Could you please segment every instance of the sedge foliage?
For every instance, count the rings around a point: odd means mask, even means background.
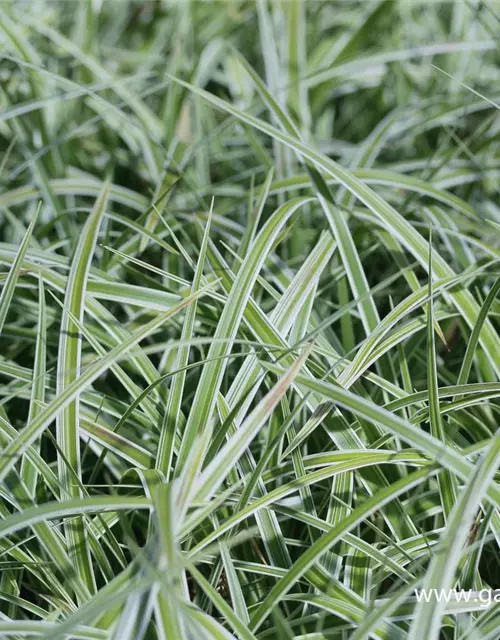
[[[498,112],[499,7],[493,2],[363,2],[280,0],[213,2],[38,2],[3,3],[0,19],[0,237],[0,638],[84,638],[117,640],[260,639],[495,639],[500,624],[498,603],[416,602],[415,589],[493,589],[499,586],[500,500],[498,427],[500,387],[499,225],[500,123]]]

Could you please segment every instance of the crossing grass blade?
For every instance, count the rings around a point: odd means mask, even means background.
[[[39,276],[39,316],[37,329],[36,350],[34,362],[32,390],[28,418],[28,422],[32,421],[40,411],[45,400],[46,374],[46,352],[47,326],[45,294],[43,279]],[[21,475],[29,493],[34,497],[37,481],[37,470],[27,458],[23,458],[21,469]],[[39,446],[36,449],[39,454]]]
[[[432,260],[433,256],[432,249],[432,232],[430,237],[429,264],[428,307],[427,330],[427,356],[430,432],[436,439],[446,443],[446,438],[441,415],[438,387],[435,338],[434,319],[434,308],[432,274]],[[456,501],[457,489],[455,477],[444,470],[438,477],[439,491],[443,507],[443,517],[447,519]]]
[[[102,218],[108,201],[109,183],[106,183],[84,227],[79,241],[76,247],[67,281],[65,304],[69,311],[82,323],[85,311],[84,303],[88,276]],[[75,486],[74,475],[80,481],[81,475],[79,422],[80,418],[79,399],[78,395],[57,415],[57,439],[62,454],[58,461],[59,478],[66,496],[76,498],[81,495],[79,485]],[[81,340],[78,328],[67,313],[63,313],[61,321],[57,371],[57,393],[61,394],[74,382],[79,379],[81,364]],[[95,590],[95,581],[83,522],[78,519],[66,526],[66,536],[70,552],[80,575],[91,591]]]
[[[162,426],[156,462],[156,468],[160,470],[168,481],[171,472],[175,437],[179,431],[178,427],[181,414],[181,409],[186,376],[185,368],[188,363],[190,350],[188,345],[179,348],[173,369],[180,370],[174,378],[170,388]],[[209,217],[205,230],[192,285],[192,291],[196,291],[201,285],[211,224],[211,218]],[[187,342],[192,339],[196,317],[196,300],[188,309],[184,322],[181,339]]]
[[[0,298],[0,334],[1,334],[14,293],[21,269],[36,222],[38,213],[38,209],[26,232],[22,242],[18,250],[6,280],[4,284]]]

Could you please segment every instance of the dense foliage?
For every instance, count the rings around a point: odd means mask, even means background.
[[[499,602],[417,601],[418,589],[470,589],[485,594],[499,586],[500,363],[499,234],[500,119],[498,113],[500,5],[492,2],[233,0],[225,2],[39,1],[2,2],[0,17],[0,638],[115,640],[284,639],[497,640],[500,617]]]

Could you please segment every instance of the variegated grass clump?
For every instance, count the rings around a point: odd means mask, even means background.
[[[48,1],[4,2],[0,16],[1,93],[0,250],[0,638],[131,640],[266,639],[496,640],[500,623],[498,601],[417,600],[421,589],[486,591],[499,587],[500,488],[497,468],[500,460],[499,206],[500,136],[497,95],[499,6],[492,2],[367,2],[272,0],[214,2]]]

